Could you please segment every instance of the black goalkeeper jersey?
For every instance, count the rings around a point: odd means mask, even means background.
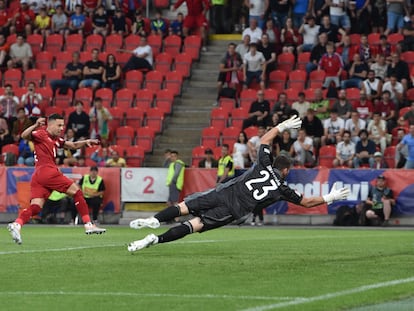
[[[268,145],[261,145],[259,150],[257,162],[242,175],[232,179],[225,183],[218,186],[216,190],[231,212],[235,219],[238,219],[253,211],[256,206],[263,206],[263,208],[277,201],[284,200],[298,205],[302,199],[302,195],[285,185],[279,171],[272,167],[273,159],[271,151]]]

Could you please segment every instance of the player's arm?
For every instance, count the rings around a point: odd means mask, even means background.
[[[45,118],[38,118],[34,124],[26,129],[22,132],[21,137],[26,140],[31,140],[32,138],[32,132],[38,128],[39,127],[45,125]]]
[[[75,142],[67,141],[64,142],[64,148],[71,149],[79,149],[83,147],[83,146],[87,146],[90,147],[94,145],[98,145],[100,144],[99,140],[95,139],[88,139],[86,140],[80,140]]]
[[[296,116],[294,116],[289,119],[279,124],[271,129],[261,137],[260,143],[263,144],[270,145],[273,141],[276,136],[280,133],[287,129],[299,129],[301,126],[302,122],[300,118]]]

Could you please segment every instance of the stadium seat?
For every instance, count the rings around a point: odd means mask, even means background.
[[[390,44],[395,46],[396,45],[400,42],[404,40],[404,36],[402,34],[398,33],[392,33],[387,36],[387,42]]]
[[[106,64],[107,62],[107,56],[110,54],[105,51],[102,52],[99,52],[98,59]],[[116,56],[115,57],[116,59]]]
[[[151,46],[154,59],[161,51],[162,43],[162,37],[159,35],[152,35],[152,34],[147,37],[147,44]]]
[[[283,53],[279,55],[277,59],[277,69],[281,71],[284,71],[287,75],[294,68],[295,62],[295,57],[293,54],[289,53]]]
[[[65,44],[64,51],[66,51],[70,53],[72,53],[76,51],[81,51],[83,46],[83,36],[80,34],[71,34],[67,36],[65,40]]]
[[[408,64],[410,72],[410,75],[413,76],[414,68],[414,51],[404,51],[406,52],[401,53],[400,58]]]
[[[205,155],[205,150],[208,149],[203,146],[197,146],[192,149],[192,158],[191,163],[192,167],[198,167],[198,163],[203,159]]]
[[[105,39],[105,46],[104,51],[108,53],[116,54],[118,51],[118,49],[121,49],[123,44],[123,37],[119,34],[109,34]]]
[[[118,107],[125,110],[130,108],[133,106],[135,93],[130,89],[126,88],[125,88],[118,90],[115,95],[114,106]]]
[[[289,105],[290,105],[294,104],[292,103],[298,100],[298,90],[291,88],[287,89],[285,89],[284,92],[285,93],[287,97],[287,101]]]
[[[368,44],[371,45],[379,45],[380,43],[380,33],[370,33],[367,38],[368,40]]]
[[[114,130],[124,125],[125,113],[126,112],[122,109],[118,107],[109,107],[107,108],[112,117],[112,119],[110,122],[110,128]]]
[[[95,97],[99,97],[102,98],[103,106],[106,107],[110,107],[113,99],[113,94],[112,89],[108,88],[101,88],[95,91]]]
[[[245,127],[244,131],[246,134],[249,140],[252,137],[257,136],[258,132],[258,127],[256,126],[251,126],[246,128]]]
[[[167,114],[169,114],[172,112],[172,108],[174,100],[174,92],[168,89],[164,89],[159,91],[156,94],[155,107],[157,107],[162,110]]]
[[[162,72],[156,71],[151,71],[147,73],[145,77],[145,88],[154,92],[155,92],[159,91],[162,87],[164,76]]]
[[[231,110],[235,108],[236,106],[236,100],[231,98],[230,98],[221,97],[219,100],[218,106],[222,108],[227,110]]]
[[[356,45],[360,45],[361,35],[357,33],[353,33],[355,34],[350,34],[349,36],[351,44],[351,45],[356,46]]]
[[[80,88],[75,91],[74,98],[75,101],[78,100],[82,101],[85,107],[89,107],[92,106],[93,94],[93,93],[92,89],[88,88]]]
[[[272,107],[277,100],[278,98],[278,91],[274,89],[270,88],[264,90],[264,99],[270,102],[270,107]]]
[[[15,43],[16,43],[17,35],[16,33],[12,34],[9,34],[6,39],[6,43],[10,46]]]
[[[46,87],[40,87],[36,88],[36,91],[42,96],[42,100],[41,105],[44,107],[52,105],[53,97],[53,93],[52,89],[48,86],[44,86]]]
[[[64,40],[63,41],[63,36],[60,34],[52,34],[45,37],[45,46],[44,50],[49,52],[53,54],[53,55],[57,55],[62,49]],[[78,45],[78,49],[79,51],[79,47]]]
[[[9,69],[5,71],[3,76],[4,78],[4,85],[11,84],[13,88],[16,88],[20,87],[20,84],[22,80],[22,71],[19,69]]]
[[[145,111],[144,109],[137,107],[131,107],[133,108],[128,108],[126,115],[126,119],[125,122],[127,126],[130,126],[137,129],[141,127],[142,127],[144,119]]]
[[[219,159],[221,157],[222,147],[223,146],[218,146],[214,148],[212,148],[213,152],[214,158]],[[236,141],[233,141],[235,142],[229,144],[229,149],[231,155],[232,153],[232,151],[234,144]]]
[[[307,101],[311,102],[315,100],[315,90],[316,89],[310,88],[304,90],[305,96],[306,101]]]
[[[151,108],[153,105],[154,97],[154,93],[152,90],[144,89],[140,89],[142,90],[137,90],[136,95],[136,106],[140,108],[145,110]]]
[[[116,151],[121,157],[125,157],[126,153],[126,148],[130,146],[111,145],[109,148],[111,151]]]
[[[289,76],[288,80],[289,84],[289,88],[293,88],[299,91],[301,91],[305,88],[306,78],[307,74],[306,71],[300,70],[293,70],[295,71],[291,71],[288,76]]]
[[[29,83],[34,82],[36,86],[39,87],[42,85],[42,72],[38,69],[30,69],[26,71],[24,75],[24,84],[26,87]]]
[[[47,106],[49,107],[45,107],[44,112],[46,116],[49,116],[53,114],[58,114],[65,115],[65,109],[61,107],[57,106]]]
[[[228,118],[229,120],[230,109],[225,109],[221,107],[217,107],[217,108],[212,109],[210,117],[210,126],[222,130],[227,126]]]
[[[328,146],[322,146],[319,150],[319,166],[322,166],[328,168],[332,168],[333,166],[333,160],[335,159],[336,155],[336,150],[335,146],[331,145],[326,145]]]
[[[404,107],[400,109],[399,112],[399,117],[400,117],[404,116],[407,112],[411,110],[411,107]]]
[[[306,70],[306,66],[307,64],[310,60],[310,52],[301,52],[303,53],[299,53],[297,59],[297,64],[296,69],[301,70]]]
[[[182,73],[176,71],[173,71],[166,73],[165,77],[164,88],[173,91],[174,95],[176,96],[181,95],[182,89],[183,78]]]
[[[243,124],[243,121],[248,118],[248,109],[241,107],[240,108],[234,109],[231,112],[231,126],[237,128],[241,129]]]
[[[145,126],[147,127],[141,127],[137,129],[136,134],[137,134],[136,139],[136,145],[137,145],[143,148],[145,152],[152,152],[153,148],[153,143],[155,136],[155,131],[151,127]]]
[[[211,148],[218,146],[220,141],[220,137],[221,129],[213,126],[203,128],[201,135],[201,140],[200,142],[203,146]]]
[[[35,64],[35,68],[44,71],[52,68],[54,58],[52,53],[48,51],[42,51],[37,54]]]
[[[51,69],[44,71],[44,77],[45,75],[44,84],[45,86],[50,87],[50,82],[53,80],[58,80],[62,79],[63,75],[63,71],[59,69]]]
[[[181,72],[185,78],[186,78],[190,77],[191,73],[192,60],[192,56],[189,54],[185,53],[181,53],[181,54],[176,55],[174,62],[174,67],[175,71]]]
[[[31,34],[27,36],[26,42],[30,44],[34,57],[36,58],[36,55],[43,50],[43,36],[39,34]]]
[[[84,51],[92,51],[93,49],[97,49],[100,51],[102,50],[103,44],[103,37],[99,34],[91,34],[87,36],[85,40]]]
[[[184,44],[183,51],[191,56],[193,60],[198,60],[199,58],[202,41],[200,36],[192,35],[188,36],[184,39]]]
[[[360,98],[360,92],[359,88],[350,88],[346,89],[346,96],[348,100],[352,102],[353,101],[358,101]]]
[[[182,40],[180,36],[176,35],[168,35],[164,40],[164,52],[174,57],[180,53],[181,46],[182,44]]]
[[[257,100],[257,91],[252,89],[245,89],[241,91],[240,96],[240,107],[247,108],[245,109],[249,110],[252,102],[256,100]]]
[[[60,53],[56,54],[55,68],[63,71],[70,62],[72,62],[72,52],[64,51],[62,52],[58,52]]]
[[[275,70],[271,72],[270,71],[269,78],[268,87],[274,89],[278,90],[282,90],[285,89],[286,82],[287,78],[287,73],[284,71],[279,70]]]
[[[308,87],[316,89],[317,88],[322,88],[325,78],[326,74],[324,70],[315,70],[311,72],[309,76],[309,83]]]
[[[169,8],[170,4],[170,1],[168,0],[154,0],[153,3],[154,7],[157,9],[164,9]]]
[[[16,160],[19,155],[19,147],[17,145],[13,144],[7,144],[2,147],[2,151],[3,155],[7,153],[11,153],[15,155],[16,156]]]
[[[232,147],[237,140],[241,131],[241,129],[233,126],[232,126],[225,128],[222,132],[221,141],[221,145],[226,144],[227,144]]]
[[[69,88],[66,93],[67,94],[61,94],[58,89],[58,92],[57,90],[54,98],[54,102],[55,106],[63,108],[67,108],[71,106],[72,105],[73,95],[73,90]],[[84,105],[85,107],[89,107],[90,106],[86,106],[85,102]]]
[[[81,51],[80,54],[80,61],[83,65],[84,64],[88,61],[91,60],[92,56],[91,58],[91,52],[89,51]]]
[[[142,147],[138,145],[133,145],[135,146],[129,146],[125,148],[126,154],[126,158],[127,166],[130,167],[141,167],[143,164],[145,157],[145,151]]]
[[[406,93],[406,96],[407,100],[411,102],[414,101],[414,88],[410,88],[412,89],[408,89]]]
[[[133,145],[134,140],[135,136],[135,129],[129,126],[120,126],[122,127],[118,127],[115,129],[116,137],[116,144],[122,146],[128,146]]]
[[[164,52],[157,55],[157,56],[155,59],[155,66],[154,66],[156,71],[164,73],[169,72],[171,69],[173,58],[170,54]]]
[[[118,53],[115,55],[116,59],[116,60],[121,67],[122,69],[128,61],[131,56],[131,54],[129,53]]]
[[[131,51],[135,49],[139,46],[140,42],[140,36],[133,34],[129,34],[125,39],[125,43],[124,41],[125,47],[125,49]]]
[[[384,159],[389,169],[390,168],[395,168],[395,160],[396,146],[389,146],[385,148],[384,153]]]
[[[158,133],[162,132],[163,128],[164,115],[164,111],[156,107],[152,108],[151,108],[146,111],[146,126],[150,127],[154,129],[156,133]]]
[[[141,71],[135,70],[130,70],[132,71],[128,71],[125,75],[125,84],[126,88],[132,89],[135,90],[141,89],[141,87],[143,79],[143,74]]]

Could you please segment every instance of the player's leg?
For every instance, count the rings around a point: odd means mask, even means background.
[[[387,226],[389,222],[389,219],[391,215],[392,208],[391,201],[387,199],[383,200],[383,209],[384,219],[383,226]]]

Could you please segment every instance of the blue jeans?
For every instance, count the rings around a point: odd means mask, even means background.
[[[310,62],[306,64],[306,71],[308,75],[313,71],[317,69],[318,67],[318,65],[311,62]]]
[[[391,30],[393,33],[396,29],[397,26],[397,30],[403,28],[404,24],[404,16],[403,14],[399,14],[392,12],[387,12],[387,28]]]
[[[407,158],[407,160],[404,167],[406,169],[414,169],[414,161],[408,160]]]
[[[261,82],[261,78],[262,72],[261,70],[259,71],[247,71],[246,74],[246,79],[245,84],[248,88],[249,86],[253,80],[254,79],[256,79],[257,83],[259,83]]]
[[[348,15],[346,14],[342,15],[330,15],[331,21],[332,24],[336,25],[345,29],[350,29],[351,27],[350,19]]]
[[[288,13],[286,12],[281,13],[273,11],[272,10],[271,17],[276,27],[281,28],[283,28],[287,19],[288,15]]]
[[[345,80],[341,82],[341,87],[342,89],[351,88],[356,87],[354,88],[359,88],[363,80],[358,78],[350,78],[352,79]]]
[[[57,89],[62,88],[70,88],[74,91],[77,89],[79,81],[77,80],[62,79],[60,80],[52,80],[50,83],[50,85],[54,93],[55,93]]]
[[[293,13],[293,27],[297,29],[303,24],[303,19],[305,15],[305,13]]]
[[[249,15],[249,20],[252,20],[253,19],[257,21],[257,24],[260,29],[263,29],[265,25],[265,23],[264,19],[259,16],[251,15]]]

